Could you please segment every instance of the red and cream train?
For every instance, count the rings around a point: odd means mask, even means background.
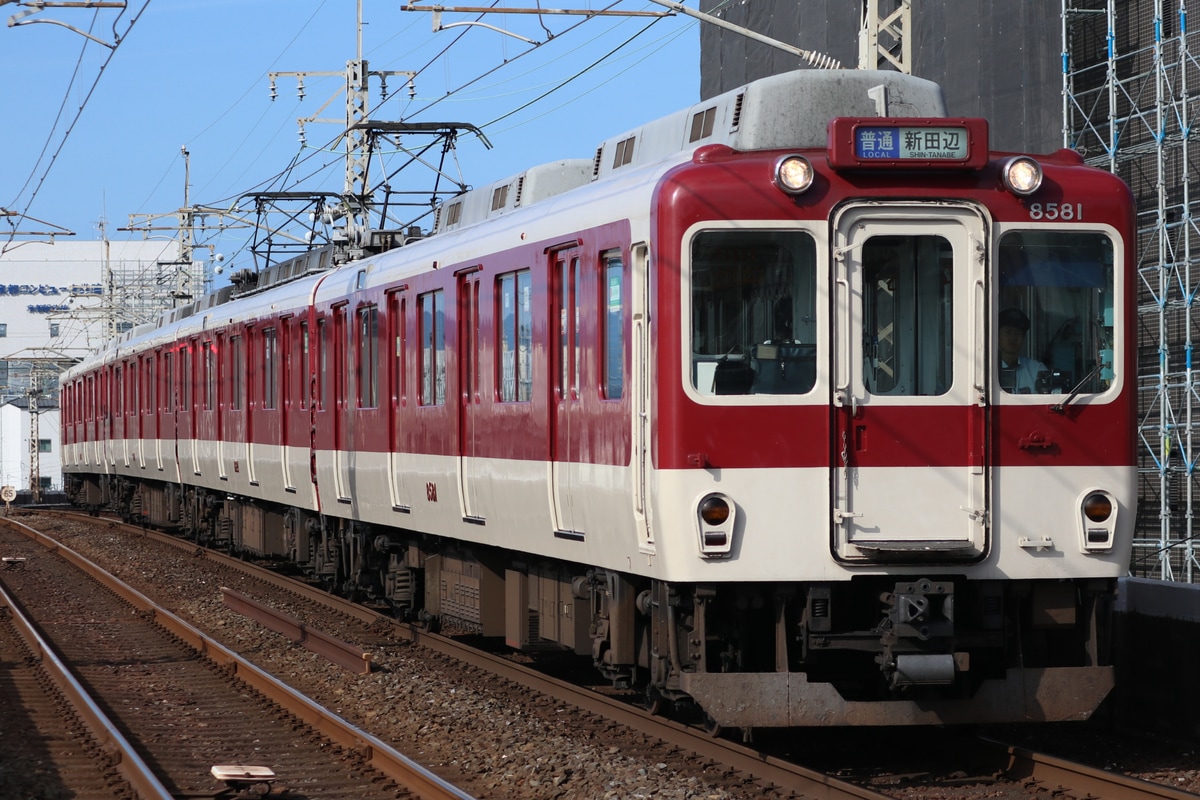
[[[590,656],[608,679],[645,688],[649,699],[694,703],[714,726],[881,725],[1087,718],[1112,687],[1109,606],[1129,559],[1135,499],[1133,340],[1133,206],[1126,186],[1067,151],[1036,157],[991,152],[984,120],[947,118],[935,84],[890,72],[804,71],[764,79],[602,143],[593,159],[548,164],[445,202],[430,236],[330,269],[324,251],[275,267],[254,286],[229,287],[123,336],[62,377],[64,460],[72,499],[241,552],[288,559],[341,591],[388,604],[398,613],[504,637],[513,648],[573,650]],[[1019,346],[1021,363],[997,355],[1005,337]]]

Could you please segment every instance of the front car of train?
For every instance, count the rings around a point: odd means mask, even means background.
[[[727,131],[722,142],[699,147],[659,182],[654,207],[657,382],[655,390],[655,537],[642,548],[660,559],[665,577],[650,601],[653,691],[696,699],[716,726],[871,725],[1085,719],[1112,689],[1109,606],[1130,558],[1135,496],[1132,264],[1135,231],[1130,193],[1122,182],[1067,151],[1034,157],[991,152],[986,120],[946,118],[936,86],[894,73],[805,71],[752,83],[730,103],[696,108],[698,124]]]

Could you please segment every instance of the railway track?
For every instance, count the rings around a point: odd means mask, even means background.
[[[617,698],[608,697],[553,678],[506,659],[471,648],[458,641],[401,624],[388,617],[282,576],[218,553],[197,550],[195,545],[167,536],[123,526],[122,535],[148,539],[177,549],[181,556],[203,563],[219,571],[232,570],[253,576],[256,599],[237,593],[238,613],[248,614],[280,630],[278,618],[328,619],[329,628],[338,626],[335,618],[342,618],[350,628],[357,627],[360,644],[394,637],[404,639],[519,687],[518,692],[546,694],[557,704],[570,704],[581,724],[610,724],[637,731],[683,753],[695,763],[710,764],[742,787],[745,793],[731,792],[728,797],[757,796],[765,790],[780,796],[839,798],[922,797],[935,786],[939,797],[987,797],[1003,790],[1030,797],[1045,793],[1064,796],[1186,798],[1195,795],[1075,764],[1064,769],[1065,762],[1012,747],[991,745],[990,755],[975,760],[985,768],[969,774],[958,773],[950,779],[903,776],[886,785],[850,770],[851,780],[839,780],[817,769],[805,769],[790,758],[769,755],[765,750],[710,737],[700,728],[656,717]],[[345,644],[347,661],[362,660],[364,652],[355,645]],[[295,642],[300,636],[284,632]]]
[[[10,597],[0,588],[0,697],[4,698],[4,725],[0,727],[0,762],[6,766],[0,773],[0,796],[16,798],[53,796],[91,798],[116,798],[129,795],[137,775],[122,776],[121,772],[139,772],[130,758],[114,763],[113,755],[100,745],[108,733],[104,729],[106,719],[89,711],[81,701],[85,694],[56,659],[46,657],[45,644],[28,619],[13,605]],[[6,562],[7,569],[17,569],[20,562]],[[91,726],[82,719],[90,716]]]
[[[7,563],[22,565],[1,575],[11,603],[32,619],[45,640],[71,670],[83,691],[71,699],[104,713],[110,721],[99,726],[110,735],[99,743],[106,752],[113,752],[114,743],[128,741],[154,776],[130,779],[140,798],[218,797],[224,792],[279,784],[297,797],[327,800],[387,800],[410,797],[466,800],[469,795],[438,779],[370,735],[353,728],[277,681],[64,547],[52,545],[45,549],[13,531],[11,520],[0,536]],[[116,761],[127,762],[134,756],[121,745]]]

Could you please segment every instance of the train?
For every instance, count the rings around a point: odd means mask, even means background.
[[[1117,579],[1128,571],[1135,513],[1135,211],[1129,188],[1069,150],[1037,155],[992,151],[986,119],[949,117],[937,83],[890,71],[805,69],[760,79],[599,143],[593,156],[547,163],[445,200],[430,226],[341,264],[324,248],[270,267],[126,332],[61,376],[63,479],[71,501],[251,557],[278,560],[333,589],[420,624],[476,634],[528,654],[574,653],[654,709],[685,711],[711,731],[865,725],[944,725],[1088,719],[1115,686],[1111,619]]]

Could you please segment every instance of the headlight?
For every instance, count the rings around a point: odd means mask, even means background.
[[[802,156],[793,155],[782,158],[777,164],[775,171],[775,183],[784,191],[790,194],[799,194],[805,192],[812,184],[814,177],[814,171],[810,162]]]
[[[1001,174],[1002,182],[1009,191],[1020,196],[1029,196],[1039,189],[1042,183],[1043,175],[1042,169],[1036,160],[1027,156],[1018,156],[1008,160],[1002,165]]]

